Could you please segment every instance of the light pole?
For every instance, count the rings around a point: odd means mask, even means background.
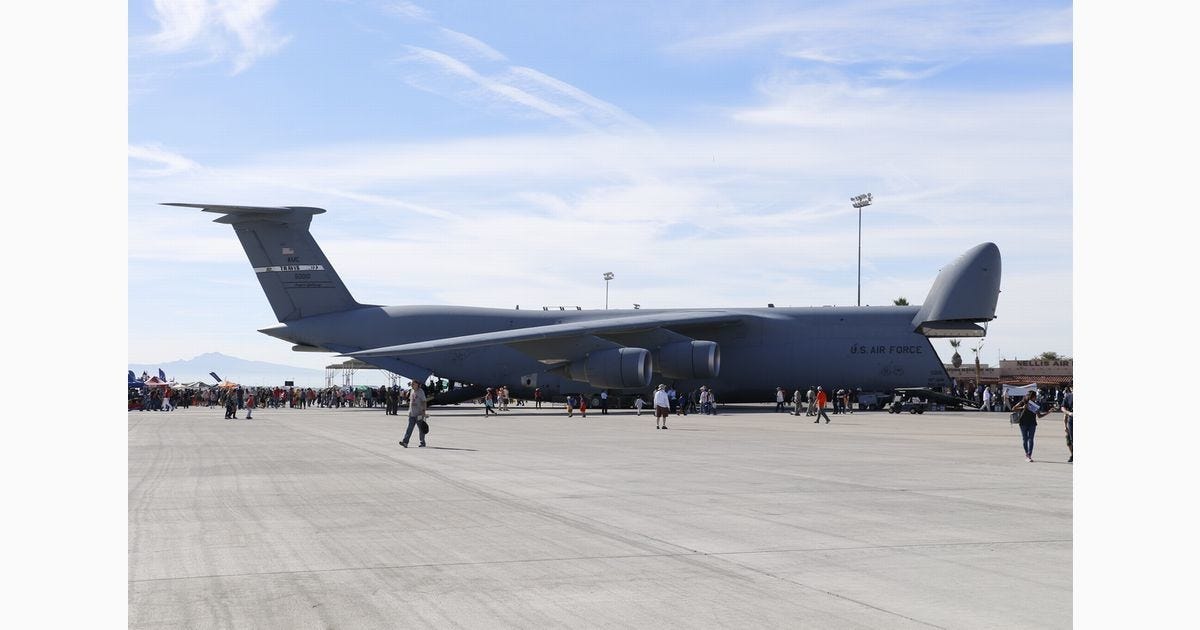
[[[608,308],[608,291],[609,283],[614,277],[613,272],[605,272],[603,275],[606,285],[605,310],[609,309]]]
[[[982,347],[986,339],[981,339],[977,346],[973,349],[975,354],[975,373],[976,377],[975,384],[976,390],[981,385],[981,368],[979,356]]]
[[[867,193],[850,198],[853,206],[858,210],[858,288],[857,305],[861,307],[861,226],[862,208],[872,204],[872,193]]]

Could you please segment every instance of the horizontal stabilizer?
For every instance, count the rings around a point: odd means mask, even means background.
[[[984,337],[986,332],[985,328],[969,321],[940,321],[938,322],[925,322],[920,324],[917,331],[930,338]]]
[[[178,203],[162,203],[171,206],[197,208],[203,211],[227,215],[213,221],[224,223],[233,223],[238,221],[261,220],[279,222],[285,222],[298,214],[311,218],[312,215],[324,213],[325,209],[312,207],[288,206],[269,207],[228,205]]]

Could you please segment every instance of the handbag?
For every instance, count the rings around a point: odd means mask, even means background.
[[[424,418],[420,418],[417,422],[418,427],[421,434],[424,435],[428,433],[430,429],[428,422]]]
[[[1010,424],[1019,424],[1020,419],[1021,415],[1021,411],[1020,413],[1015,411],[1010,414]]]

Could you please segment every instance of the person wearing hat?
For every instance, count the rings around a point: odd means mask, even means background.
[[[821,386],[817,386],[815,410],[817,417],[814,423],[819,423],[821,418],[824,417],[827,424],[831,421],[824,408],[827,403],[828,398],[826,393]]]
[[[713,396],[711,391],[705,386],[701,386],[700,393],[701,413],[705,415],[713,415]]]
[[[670,401],[667,392],[667,388],[665,384],[660,384],[657,388],[654,394],[654,402],[656,421],[656,429],[667,429],[666,423],[666,419],[670,412]]]

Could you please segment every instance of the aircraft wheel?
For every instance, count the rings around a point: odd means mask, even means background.
[[[914,408],[910,410],[910,414],[914,414],[918,413],[918,409]]]

